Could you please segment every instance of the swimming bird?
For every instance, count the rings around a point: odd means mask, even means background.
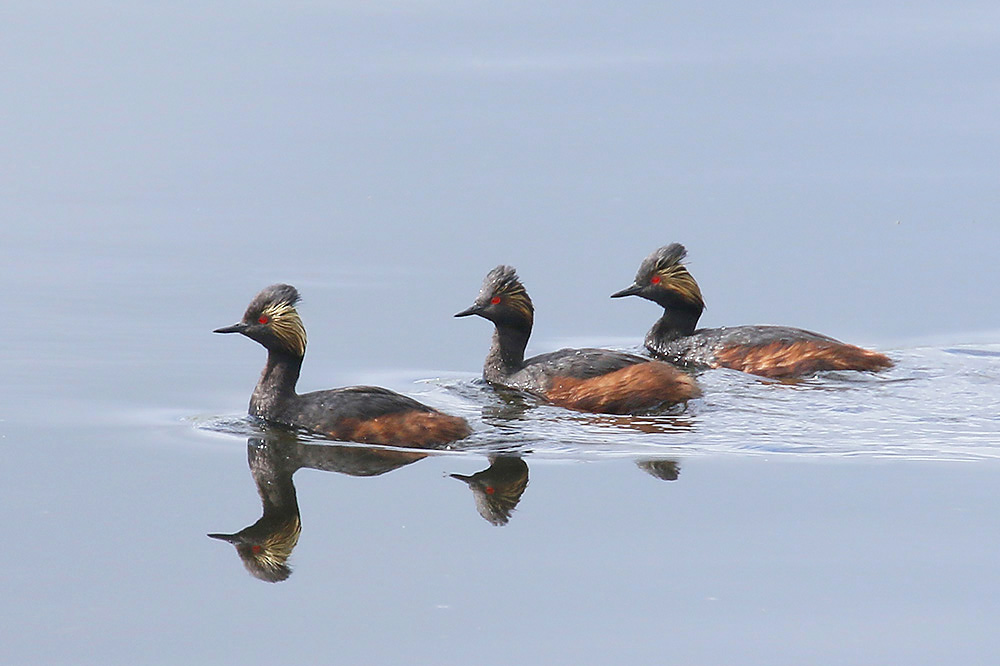
[[[635,295],[652,301],[664,307],[664,313],[645,336],[645,346],[652,356],[677,365],[698,370],[723,367],[771,378],[791,378],[828,370],[851,370],[876,371],[892,366],[892,360],[884,354],[845,343],[830,337],[802,329],[780,326],[744,326],[695,329],[705,305],[700,288],[685,266],[686,248],[677,242],[657,249],[642,261],[632,285],[613,294],[612,298]]]
[[[473,305],[454,316],[459,317],[477,315],[493,322],[495,327],[491,348],[484,363],[483,378],[492,385],[517,389],[537,396],[552,404],[576,410],[620,414],[650,411],[661,407],[685,402],[701,394],[692,377],[668,364],[621,352],[594,348],[564,349],[525,359],[524,354],[533,324],[534,306],[514,268],[500,264],[486,275],[480,292]]]
[[[296,308],[300,300],[299,292],[292,285],[276,284],[263,289],[250,303],[241,321],[231,326],[215,329],[215,333],[239,333],[263,345],[268,351],[267,361],[249,402],[249,414],[269,422],[306,429],[338,439],[358,442],[423,447],[442,445],[468,436],[472,432],[464,419],[445,414],[411,398],[382,387],[358,386],[316,391],[303,394],[295,393],[306,346],[306,331]]]

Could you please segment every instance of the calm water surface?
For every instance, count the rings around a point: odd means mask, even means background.
[[[12,1],[0,13],[0,312],[0,526],[0,664],[359,663],[1000,664],[1000,367],[997,79],[1000,9],[995,2],[813,6],[792,2],[677,6],[652,3],[315,3],[44,4]],[[719,370],[699,377],[706,395],[679,413],[633,418],[577,414],[498,394],[475,381],[491,335],[488,323],[451,318],[472,302],[484,274],[499,262],[516,265],[536,305],[531,354],[583,344],[633,348],[658,315],[651,303],[610,301],[652,249],[673,241],[684,242],[708,303],[704,326],[770,323],[799,326],[889,352],[898,365],[882,375],[832,374],[784,384]],[[302,391],[361,383],[383,384],[470,419],[476,434],[447,451],[372,449],[265,431],[243,416],[265,352],[249,340],[209,332],[235,322],[258,289],[280,280],[298,286],[310,342],[300,384]],[[287,562],[247,569],[231,544],[205,536],[247,529],[268,536]]]
[[[377,343],[355,347],[354,365],[338,371],[325,341],[314,336],[301,389],[358,381],[387,385],[469,419],[477,432],[448,451],[425,452],[330,444],[314,437],[263,430],[242,413],[265,352],[246,339],[210,335],[211,326],[235,319],[244,304],[235,301],[205,325],[186,321],[193,347],[177,354],[177,316],[150,317],[144,312],[106,312],[114,326],[85,322],[79,342],[42,338],[40,352],[22,340],[5,359],[11,379],[5,386],[3,506],[16,535],[0,555],[4,570],[3,659],[9,663],[159,663],[332,658],[347,662],[466,663],[471,653],[518,661],[733,663],[936,663],[989,663],[997,653],[1000,535],[996,527],[1000,424],[994,388],[1000,375],[1000,343],[980,340],[889,349],[898,366],[882,375],[832,374],[784,384],[719,370],[701,375],[705,396],[681,412],[640,418],[576,414],[491,391],[472,372],[382,371],[357,367],[380,356]],[[270,584],[244,567],[233,547],[205,535],[251,528],[274,534],[298,515],[300,530],[286,580]],[[97,344],[103,335],[116,340],[122,327],[162,345]],[[307,326],[328,324],[318,305],[302,306]],[[475,329],[468,344],[484,352],[487,330]],[[66,312],[34,310],[57,329]]]

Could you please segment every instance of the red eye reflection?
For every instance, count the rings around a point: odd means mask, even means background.
[[[251,549],[251,550],[254,554],[258,554],[261,550],[261,546],[259,545],[253,545]]]
[[[661,282],[661,278],[659,275],[655,275],[651,278],[650,282],[653,284],[658,284]]]
[[[491,303],[495,305],[500,303],[501,302],[501,298],[499,296],[495,296],[491,299]]]
[[[487,486],[485,489],[485,493],[489,495],[493,495],[495,492],[495,488],[491,486]]]
[[[270,318],[266,315],[261,315],[257,321],[261,324],[267,324]]]

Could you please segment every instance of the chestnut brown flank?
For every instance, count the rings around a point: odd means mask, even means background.
[[[754,347],[735,346],[719,349],[715,354],[717,366],[730,368],[757,375],[774,378],[783,378],[799,376],[827,370],[850,370],[875,371],[891,367],[893,363],[886,355],[848,344],[819,341],[779,342]]]
[[[701,392],[692,378],[678,369],[658,360],[633,365],[591,379],[579,379],[563,376],[554,378],[545,394],[545,398],[553,404],[575,410],[617,414],[625,414],[683,402],[699,396]]]
[[[438,445],[461,439],[469,435],[471,431],[464,419],[437,412],[427,412],[413,410],[386,415],[368,420],[344,419],[329,434],[341,440],[377,444],[389,444],[420,447]]]

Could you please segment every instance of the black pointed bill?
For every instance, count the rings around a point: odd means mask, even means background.
[[[642,290],[641,286],[637,284],[634,284],[624,289],[614,293],[609,297],[613,298],[617,298],[634,295],[639,295]]]
[[[241,322],[233,325],[216,329],[212,332],[217,333],[243,333],[246,329],[246,324]]]
[[[227,534],[212,533],[206,535],[211,538],[225,541],[233,544],[237,544],[241,542],[241,539],[235,534]]]
[[[483,310],[484,306],[477,304],[475,304],[470,307],[462,311],[455,314],[454,317],[463,317],[480,314]]]

